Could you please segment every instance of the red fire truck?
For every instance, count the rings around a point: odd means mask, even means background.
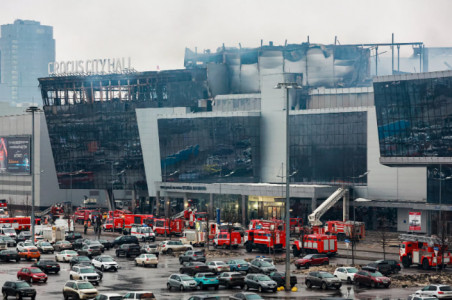
[[[270,251],[280,251],[286,246],[285,239],[285,233],[283,223],[273,221],[263,220],[251,220],[249,228],[245,233],[244,239],[246,251],[250,253],[253,249],[257,249],[260,251],[268,253]]]
[[[322,234],[307,234],[303,236],[304,245],[304,251],[307,253],[320,253],[330,255],[335,255],[337,252],[337,240],[336,236],[332,235]],[[292,246],[294,256],[299,256],[302,252],[303,248],[300,240],[296,240]]]
[[[216,248],[218,247],[231,248],[231,247],[235,249],[240,245],[241,245],[241,236],[239,232],[235,231],[230,231],[232,232],[226,231],[220,231],[220,233],[216,235],[215,236],[213,240],[214,247]]]
[[[336,235],[338,240],[343,240],[353,238],[357,240],[361,240],[365,238],[365,225],[363,222],[351,221],[327,221],[324,227],[324,233]],[[355,234],[353,236],[353,229],[355,230]]]
[[[14,228],[14,229],[19,231],[26,230],[30,230],[31,228],[31,217],[12,217],[10,218],[0,218],[0,227],[9,227]],[[39,225],[41,220],[40,218],[35,218],[35,225]]]
[[[153,228],[156,235],[182,235],[182,234],[184,227],[184,220],[182,219],[168,219],[163,218],[159,219],[155,219],[154,222],[154,228]]]
[[[132,225],[137,224],[141,225],[145,224],[151,227],[154,225],[155,216],[148,214],[123,214],[119,211],[114,212],[109,212],[110,216],[112,215],[117,217],[110,217],[106,220],[106,222],[103,226],[105,231],[120,231],[123,229],[128,229],[132,227]]]
[[[448,250],[447,246],[437,237],[429,237],[410,234],[402,234],[398,236],[402,242],[400,246],[399,255],[400,261],[404,267],[408,268],[413,264],[420,266],[425,270],[438,266],[440,267],[452,264],[452,258],[451,253],[446,250]],[[442,262],[443,257],[444,261]]]
[[[0,199],[0,208],[6,210],[7,208],[7,200],[5,199]]]

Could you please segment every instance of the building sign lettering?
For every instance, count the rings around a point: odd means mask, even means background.
[[[48,65],[48,72],[50,76],[58,76],[75,74],[79,75],[81,74],[86,75],[128,73],[134,71],[131,65],[131,58],[130,57],[126,58],[119,58],[101,59],[85,60],[87,61],[79,60],[72,61],[50,62]]]

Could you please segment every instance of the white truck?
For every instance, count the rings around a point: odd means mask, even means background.
[[[151,241],[154,242],[155,240],[155,234],[152,228],[147,226],[137,226],[133,225],[131,228],[130,235],[135,236],[136,236],[139,241],[143,241],[143,242],[147,241]]]
[[[207,243],[207,236],[206,232],[201,231],[194,229],[185,229],[183,233],[183,235],[180,239],[180,241],[184,244],[189,244],[193,246],[202,247]]]

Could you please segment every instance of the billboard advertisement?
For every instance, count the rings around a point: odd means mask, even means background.
[[[9,136],[7,137],[0,137],[0,174],[30,174],[30,136],[22,137],[17,137]]]
[[[409,212],[409,230],[412,231],[420,231],[421,229],[421,212]]]

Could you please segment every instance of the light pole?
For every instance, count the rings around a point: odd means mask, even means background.
[[[30,157],[31,159],[30,163],[30,167],[32,178],[32,199],[31,218],[32,238],[32,242],[34,245],[35,241],[35,214],[34,210],[35,204],[35,166],[34,168],[35,162],[35,145],[34,141],[35,141],[34,137],[35,135],[34,116],[35,112],[39,112],[42,111],[41,109],[36,106],[31,106],[26,109],[26,112],[31,112],[32,114],[32,124],[31,145],[31,153]]]
[[[285,222],[286,248],[285,271],[285,287],[286,291],[290,291],[290,178],[289,174],[290,168],[290,144],[289,137],[290,139],[289,130],[289,112],[290,108],[289,99],[289,93],[290,89],[299,89],[302,87],[295,82],[285,82],[279,83],[275,86],[275,89],[286,89],[286,111],[285,116],[286,122],[285,126],[286,132],[286,167],[285,171],[286,175],[286,191],[285,214]]]

